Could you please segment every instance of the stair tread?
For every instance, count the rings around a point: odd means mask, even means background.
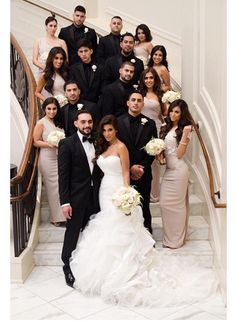
[[[181,255],[186,253],[190,253],[194,255],[198,254],[201,252],[202,255],[211,255],[213,254],[209,241],[205,240],[193,240],[189,241],[186,241],[186,244],[182,247],[178,249],[173,249],[163,248],[162,246],[162,242],[158,240],[156,246],[158,250],[165,250],[177,255],[179,254]],[[62,243],[54,243],[48,242],[50,243],[39,243],[36,248],[34,252],[37,254],[56,253],[61,252],[62,247]]]

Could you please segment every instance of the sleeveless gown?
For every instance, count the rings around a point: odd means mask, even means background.
[[[45,186],[46,191],[49,205],[50,213],[50,222],[64,222],[65,220],[64,215],[63,217],[62,211],[59,200],[58,179],[57,154],[57,148],[55,147],[53,148],[40,148],[40,152],[39,159],[38,163],[39,169],[43,177],[43,181]],[[41,123],[44,127],[42,137],[43,141],[47,141],[47,138],[50,132],[57,130],[61,131],[61,129],[57,127],[52,123],[45,117],[44,117],[36,123]]]
[[[70,266],[75,279],[74,287],[84,294],[91,295],[100,295],[105,302],[127,306],[173,306],[199,301],[216,292],[217,282],[213,271],[194,264],[185,265],[173,256],[160,254],[154,247],[155,242],[148,231],[144,227],[141,207],[136,207],[131,215],[127,216],[118,210],[112,203],[111,197],[114,190],[123,185],[122,169],[119,156],[110,156],[106,157],[100,156],[97,161],[104,174],[101,185],[99,197],[101,207],[101,211],[92,217],[89,223],[80,236],[76,248],[72,254]]]

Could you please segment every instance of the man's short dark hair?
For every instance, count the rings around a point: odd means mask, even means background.
[[[139,94],[143,97],[141,98],[144,98],[143,94],[138,90],[133,90],[130,94],[129,92],[128,101],[130,99],[131,95],[137,93],[135,94]]]
[[[86,13],[86,11],[85,7],[84,7],[80,5],[79,5],[75,7],[74,12],[75,14],[76,11],[83,12],[85,15]]]
[[[127,33],[122,34],[120,38],[120,42],[122,42],[124,38],[124,37],[128,36],[133,38],[134,42],[135,40],[135,38],[133,34],[129,32],[125,32]]]
[[[80,39],[77,43],[77,50],[78,50],[82,47],[87,47],[85,48],[93,49],[93,47],[91,41],[86,38],[82,38],[84,39]]]
[[[67,85],[74,84],[76,84],[79,90],[80,90],[80,87],[77,81],[70,79],[71,80],[67,80],[64,85],[63,87],[65,92],[66,90]]]
[[[89,111],[85,109],[81,109],[81,110],[76,111],[76,113],[74,117],[74,121],[77,121],[78,117],[82,114],[89,114],[93,120],[93,118],[92,113]]]

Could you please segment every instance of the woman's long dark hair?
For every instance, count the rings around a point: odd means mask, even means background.
[[[188,125],[192,125],[193,120],[189,111],[187,103],[182,99],[177,99],[171,103],[168,109],[168,114],[166,118],[165,119],[166,124],[161,127],[160,132],[160,138],[164,140],[166,136],[173,126],[173,122],[171,120],[169,116],[173,109],[178,106],[180,108],[181,114],[180,120],[178,121],[178,125],[176,131],[176,138],[178,145],[180,141],[183,133],[183,128]]]
[[[109,146],[109,142],[107,141],[106,140],[103,135],[103,130],[105,125],[112,125],[117,132],[118,130],[118,122],[117,118],[113,115],[105,115],[101,120],[98,127],[97,134],[97,145],[95,153],[95,162],[101,154],[107,150]]]
[[[56,98],[52,97],[47,97],[49,98],[45,99],[42,105],[42,109],[44,112],[44,116],[46,115],[45,112],[47,105],[52,104],[52,103],[56,105],[57,109],[57,112],[53,120],[53,121],[55,125],[55,126],[60,127],[61,127],[61,117],[60,106]]]
[[[158,74],[154,68],[152,67],[147,67],[142,73],[140,79],[139,89],[143,96],[144,97],[146,96],[147,92],[147,87],[145,84],[145,77],[149,72],[153,75],[154,79],[153,91],[157,96],[160,102],[163,94],[163,92],[161,89],[161,81]]]
[[[155,52],[160,51],[162,53],[163,57],[162,62],[161,60],[161,64],[165,66],[169,72],[167,58],[167,52],[164,46],[162,45],[157,45],[153,47],[150,55],[150,59],[148,63],[148,67],[153,67],[154,63],[153,58],[153,54],[154,56]]]
[[[45,82],[46,82],[44,87],[47,91],[53,95],[53,93],[52,91],[54,82],[53,77],[55,73],[55,70],[53,65],[53,61],[56,55],[58,54],[62,54],[64,62],[58,72],[59,72],[60,76],[66,81],[68,78],[69,73],[68,72],[68,66],[66,60],[66,54],[63,48],[59,47],[53,47],[50,51],[47,58],[46,65],[45,69],[44,70],[45,74],[44,75]]]
[[[135,36],[135,40],[138,41],[139,41],[138,36],[138,31],[139,29],[142,30],[145,36],[146,40],[146,42],[150,42],[152,39],[151,31],[150,31],[149,27],[145,24],[141,24],[136,27]]]

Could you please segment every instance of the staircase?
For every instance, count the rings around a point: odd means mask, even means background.
[[[200,200],[196,194],[190,194],[190,216],[186,244],[181,248],[174,250],[163,248],[161,241],[163,233],[162,221],[161,220],[159,203],[151,203],[150,205],[153,218],[152,220],[153,228],[153,237],[157,242],[156,246],[159,251],[164,251],[169,254],[178,255],[180,259],[184,259],[193,258],[197,261],[199,265],[206,267],[212,267],[213,263],[213,253],[209,241],[209,226],[201,214],[203,214],[204,202]],[[57,227],[50,224],[49,219],[49,209],[45,190],[43,189],[41,205],[41,222],[39,226],[39,243],[34,252],[35,265],[43,265],[58,266],[62,265],[61,256],[62,245],[64,236],[65,228]]]

